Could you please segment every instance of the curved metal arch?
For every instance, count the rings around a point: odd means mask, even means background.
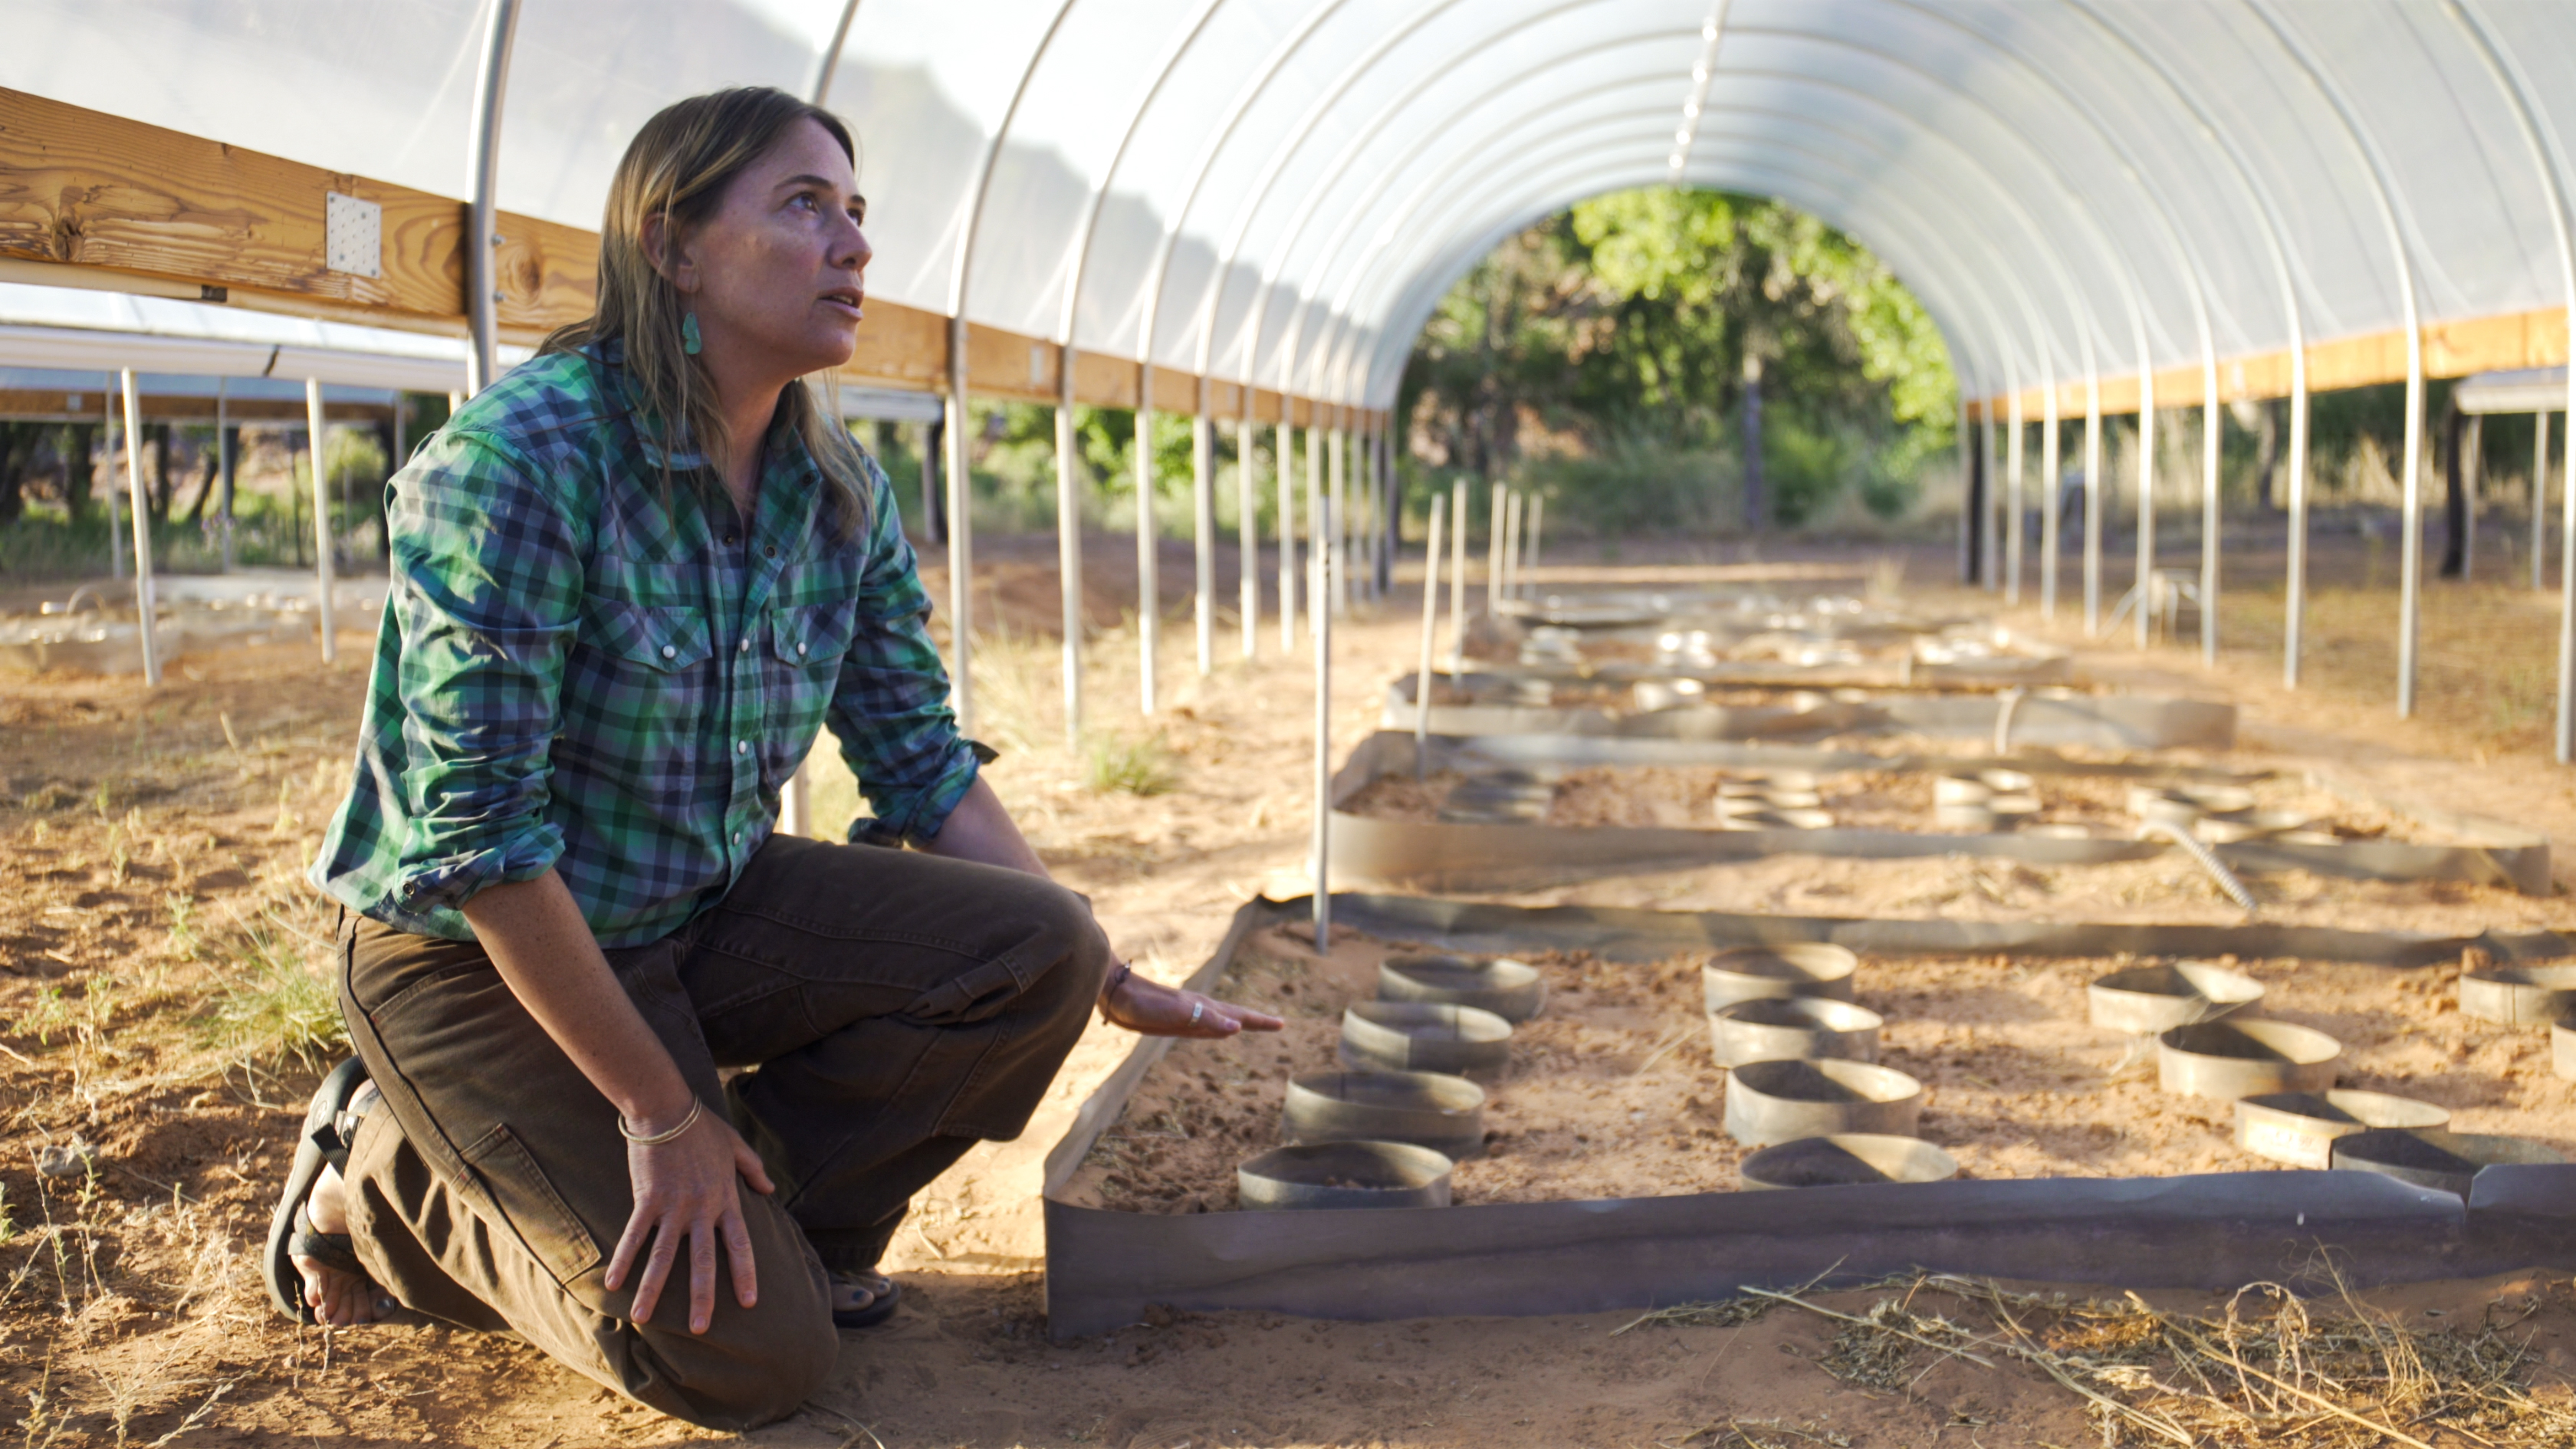
[[[1436,188],[1447,184],[1454,190],[1458,177],[1473,178],[1479,174],[1476,168],[1461,161],[1439,167],[1416,188],[1412,196],[1380,225],[1381,233],[1399,230],[1404,219],[1432,199]],[[1876,151],[1882,149],[1875,140],[1850,134],[1837,128],[1801,115],[1746,106],[1728,107],[1743,113],[1773,115],[1799,125],[1821,130],[1862,149]],[[1355,273],[1345,279],[1340,295],[1327,304],[1320,297],[1308,305],[1325,304],[1334,312],[1333,326],[1344,331],[1364,325],[1356,321],[1364,309],[1346,304],[1351,288],[1360,283],[1362,277]],[[1472,158],[1505,141],[1533,118],[1525,117],[1520,121],[1473,139],[1471,149],[1460,153],[1463,157]],[[2010,201],[2007,191],[1970,159],[1968,174],[1997,188]],[[1355,268],[1364,264],[1375,248],[1370,248],[1350,257],[1345,264]],[[2053,259],[2044,237],[2034,229],[2034,239],[2044,255]],[[1328,334],[1318,346],[1329,346],[1335,338]],[[1382,275],[1404,275],[1404,269],[1400,269]],[[1861,194],[1868,194],[1868,187],[1854,189]]]
[[[2085,226],[2096,246],[2113,265],[2115,282],[2124,272],[2133,285],[2128,297],[2135,313],[2134,322],[2142,325],[2148,311],[2143,300],[2143,288],[2135,288],[2136,272],[2124,249],[2113,242],[2082,197],[2066,180],[2052,157],[2034,147],[2068,211]],[[1800,70],[1738,69],[1725,73],[1738,76],[1769,75],[1793,84],[1837,91],[1869,105],[1892,111],[1911,127],[1915,119],[1870,92]],[[1983,105],[1950,82],[1901,60],[1865,47],[1844,46],[1908,73],[1931,89],[1964,96],[1972,105]],[[1789,33],[1791,38],[1831,45],[1839,42],[1800,33]],[[2142,371],[2151,371],[2152,348],[2140,347]],[[2007,132],[2014,131],[2009,118],[1995,116],[1989,108],[1985,113]],[[1941,137],[1939,132],[1917,127],[1922,136]],[[2008,198],[2011,188],[1999,188]]]
[[[1153,518],[1154,477],[1150,431],[1153,408],[1154,339],[1169,264],[1191,210],[1216,161],[1244,117],[1289,60],[1349,0],[1321,0],[1298,25],[1276,43],[1251,77],[1240,87],[1218,125],[1209,134],[1190,170],[1190,183],[1157,246],[1144,284],[1139,337],[1139,405],[1135,413],[1136,521],[1139,573],[1140,708],[1144,715],[1155,713],[1159,605],[1157,533]]]
[[[1408,344],[1437,298],[1473,260],[1515,230],[1570,203],[1568,199],[1612,189],[1598,185],[1557,187],[1551,174],[1539,200],[1502,211],[1509,220],[1444,249],[1439,261],[1413,268],[1416,278],[1391,316],[1404,319],[1380,331],[1365,387],[1382,393],[1399,366],[1392,353]],[[1983,309],[1990,317],[1998,313],[1977,271],[1952,253],[1943,264],[1918,266],[1907,263],[1905,238],[1917,235],[1947,253],[1945,233],[1916,219],[1912,227],[1875,225],[1854,213],[1837,223],[1858,235],[1900,238],[1882,249],[1936,316]],[[1810,177],[1791,176],[1779,193],[1821,215],[1852,203],[1847,195],[1824,200],[1809,191]],[[1998,360],[1966,350],[1959,357],[1979,376],[2001,371]],[[1857,185],[1852,189],[1867,200],[1912,211],[1898,198]],[[1952,285],[1964,286],[1978,301],[1970,310],[1942,299]],[[1812,152],[1821,167],[1857,181],[1839,157]],[[1943,326],[1953,337],[1976,338],[1977,332],[1954,319]],[[1699,170],[1712,170],[1716,163],[1702,161]],[[1998,336],[2011,335],[1998,324]]]
[[[2511,50],[2496,41],[2492,26],[2475,0],[2444,0],[2449,12],[2470,36],[2500,90],[2507,96],[2541,181],[2550,199],[2550,217],[2570,319],[2576,319],[2576,241],[2572,241],[2568,216],[2568,163],[2553,129],[2545,124],[2537,90]],[[2555,754],[2562,765],[2576,759],[2576,486],[2565,490],[2566,521],[2563,528]],[[2564,431],[2571,461],[2576,463],[2576,367],[2569,368],[2569,425]],[[2540,493],[2535,492],[2534,585],[2540,584]]]
[[[2174,256],[2199,340],[2204,376],[2204,399],[2209,415],[2206,473],[2213,486],[2216,474],[2216,380],[2214,348],[2197,257],[2188,247],[2159,192],[2149,185],[2125,145],[2083,105],[2078,110],[2110,146],[2145,196]],[[1954,85],[1913,61],[1849,38],[1761,27],[1737,27],[1740,31],[1865,54],[1953,93],[1987,117],[2030,152],[2043,158],[2054,182],[2072,198],[2074,189],[2053,153],[1969,87]],[[2142,340],[2138,515],[2136,574],[2140,600],[2134,640],[2141,650],[2151,643],[2152,610],[2145,608],[2156,552],[2153,493],[2154,421],[2152,354]],[[1962,27],[1958,31],[2027,70],[2025,62]],[[2130,269],[2131,285],[2143,295],[2138,276],[2123,252],[2123,261]],[[2078,209],[2097,230],[2100,225],[2087,206]],[[2205,603],[2204,629],[2213,626]]]
[[[1950,249],[1946,238],[1953,229],[1927,225],[1921,212],[1890,189],[1871,189],[1847,157],[1805,142],[1784,142],[1775,132],[1758,137],[1732,136],[1721,130],[1702,129],[1701,141],[1747,144],[1786,145],[1814,159],[1818,167],[1851,182],[1845,194],[1833,198],[1846,217],[1834,223],[1858,235],[1882,235],[1899,238],[1919,237],[1945,254],[1942,264],[1917,267],[1906,265],[1904,242],[1882,249],[1875,240],[1868,244],[1890,258],[1918,292],[1930,295],[1943,278],[1955,276],[1977,296],[2001,339],[2002,360],[1982,365],[2009,377],[2018,375],[2019,355],[2012,331],[2004,325],[1976,270]],[[1360,347],[1358,328],[1343,324],[1338,337],[1342,344],[1336,367],[1335,384],[1348,392],[1353,351]],[[1851,210],[1856,201],[1894,208],[1900,213],[1896,224],[1873,226]],[[1862,151],[1864,158],[1880,148],[1803,117],[1787,116],[1794,123],[1821,131]],[[2035,311],[2017,276],[2007,267],[2001,273],[2028,317]],[[1839,209],[1834,204],[1819,204],[1812,195],[1799,198],[1794,191],[1784,194],[1822,216]],[[1363,371],[1358,393],[1364,395],[1381,369],[1374,361]],[[1448,276],[1423,290],[1434,294],[1445,290],[1454,277]],[[1643,114],[1631,113],[1632,119],[1661,118],[1661,109]],[[1496,243],[1489,238],[1470,255],[1480,254]],[[1729,108],[1709,107],[1706,116],[1720,115]],[[1564,205],[1560,202],[1537,213],[1543,216]],[[1949,209],[1936,190],[1934,204]],[[1319,348],[1337,339],[1330,336],[1319,340]],[[1457,173],[1475,175],[1473,168],[1457,168]],[[1624,144],[1635,137],[1622,137],[1609,144]],[[1347,325],[1347,314],[1336,322]],[[1964,331],[1953,324],[1949,331]]]
[[[1953,285],[1965,286],[1983,298],[1981,306],[1993,306],[1980,273],[1948,249],[1948,229],[1927,226],[1916,213],[1910,225],[1879,222],[1853,208],[1854,204],[1891,206],[1912,215],[1913,209],[1894,193],[1852,183],[1846,193],[1819,203],[1819,193],[1793,188],[1801,203],[1823,215],[1842,210],[1836,224],[1859,235],[1897,239],[1883,251],[1911,278],[1918,291],[1935,294]],[[1472,240],[1444,245],[1433,240],[1424,245],[1440,248],[1441,262],[1426,266],[1408,263],[1405,271],[1418,277],[1406,294],[1417,299],[1441,293],[1470,261],[1514,228],[1477,232]],[[1493,211],[1521,217],[1542,216],[1563,206],[1562,194],[1551,187],[1547,193],[1552,199],[1533,212],[1485,198],[1468,204],[1477,212]],[[1818,166],[1854,183],[1860,180],[1846,157],[1801,144],[1797,148],[1816,158]],[[1916,237],[1947,254],[1939,262],[1922,265],[1907,263],[1908,240]],[[1501,185],[1518,185],[1529,179],[1526,175],[1499,178]],[[1603,144],[1615,146],[1634,143],[1635,136],[1624,136]],[[1355,325],[1345,325],[1345,333],[1357,333]],[[1589,160],[1600,148],[1582,153]],[[1408,316],[1419,303],[1406,305]],[[1596,189],[1586,188],[1580,194],[1596,194]],[[1372,383],[1362,383],[1363,397]]]
[[[2129,311],[2143,389],[2151,410],[2153,364],[2145,324],[2146,311],[2134,269],[2124,250],[2114,245],[2078,194],[2052,167],[2048,168],[2068,209],[2083,223],[2106,260],[2113,262],[2112,278],[2119,286]],[[1861,89],[1799,71],[1737,71],[1735,75],[1768,74],[1794,84],[1836,91],[1865,104],[1889,110],[1910,123],[1911,119],[1882,98]],[[1940,78],[1915,71],[1917,77],[1937,90],[1955,89]],[[1373,304],[1365,307],[1354,305],[1343,309],[1345,316],[1374,315],[1379,309]],[[2014,206],[2020,205],[2007,188],[1998,187]],[[1927,130],[1922,134],[1939,137],[1939,133]]]
[[[971,668],[972,632],[972,558],[971,485],[967,472],[968,338],[966,307],[973,256],[994,171],[1032,79],[1077,0],[1062,0],[1019,77],[999,125],[987,144],[966,203],[948,291],[947,444],[946,472],[951,609],[952,695],[958,730],[971,734],[975,726]]]
[[[1954,353],[1979,377],[2000,369],[1992,359],[1980,360],[1975,351],[1958,347],[1959,340],[1977,338],[1979,330],[1962,325],[1957,304],[1942,301],[1948,283],[1925,280],[1958,276],[1976,302],[1973,310],[1985,312],[1989,323],[1988,335],[1997,353],[2008,355],[2011,331],[2001,323],[2000,312],[1973,272],[1952,256],[1946,269],[1938,266],[1915,269],[1899,266],[1951,341]],[[1507,213],[1507,221],[1449,252],[1456,271],[1517,228],[1565,206],[1567,192],[1549,188],[1546,199]],[[1812,176],[1786,172],[1769,173],[1777,194],[1821,212],[1828,208],[1811,188]],[[1902,202],[1878,192],[1870,200],[1894,206],[1899,211],[1898,226],[1888,230],[1891,235],[1907,235],[1903,225],[1910,217],[1914,230],[1933,245],[1947,249],[1938,229],[1923,225]],[[1430,268],[1423,271],[1424,282],[1414,294],[1424,300],[1406,307],[1407,314],[1425,310],[1455,277],[1453,267],[1442,267],[1435,276]],[[1695,154],[1692,171],[1730,176],[1751,176],[1763,173],[1763,168],[1720,162]],[[1387,365],[1382,359],[1399,344],[1409,345],[1413,331],[1418,330],[1418,315],[1412,328],[1381,334],[1381,369]],[[1572,174],[1598,182],[1601,174],[1592,156],[1580,153],[1563,163],[1575,169]],[[1859,178],[1833,156],[1810,152],[1818,165],[1856,182]],[[1584,188],[1583,194],[1595,194],[1615,187],[1598,184]],[[1901,246],[1882,254],[1901,258]],[[1635,138],[1622,138],[1612,144],[1627,145]]]
[[[2178,223],[2177,211],[2158,176],[2082,94],[1983,33],[1917,0],[1874,0],[1924,16],[1980,46],[2033,79],[2081,115],[2121,161],[2131,180],[2150,199],[2152,212],[2179,264],[2200,346],[2203,383],[2202,554],[2200,616],[2204,662],[2215,663],[2218,643],[2218,496],[2221,432],[2214,336],[2209,312],[2207,263]],[[2142,590],[2151,572],[2153,556],[2151,458],[2142,456],[2139,574]],[[2136,639],[2142,648],[2150,640],[2146,595],[2141,592]],[[2015,452],[2020,444],[2018,388],[2014,397]],[[2016,464],[2012,486],[2018,491],[2020,480]]]
[[[2424,381],[2421,325],[2412,254],[2393,199],[2399,189],[2392,169],[2341,86],[2266,0],[2245,0],[2246,5],[2340,119],[2349,139],[2362,156],[2397,271],[2407,359],[2406,410],[2402,488],[2405,533],[2401,543],[2401,605],[2398,715],[2403,718],[2413,715],[2420,630],[2421,542],[2420,532],[2422,424]]]
[[[2285,685],[2298,686],[2305,585],[2308,420],[2305,329],[2287,223],[2272,195],[2233,134],[2164,58],[2102,12],[2097,0],[2066,0],[2071,10],[2154,72],[2169,95],[2181,104],[2201,131],[2225,155],[2240,186],[2253,204],[2284,307],[2291,367],[2291,420],[2288,464],[2291,511],[2286,563],[2284,663]],[[2214,596],[2216,580],[2204,573],[2204,597]]]
[[[2008,207],[2013,208],[2022,219],[2041,255],[2053,269],[2076,309],[2079,337],[2083,343],[2089,372],[2091,338],[2089,330],[2093,325],[2088,298],[2071,281],[2047,240],[2045,232],[2029,214],[2009,187],[2004,186],[1978,163],[1974,157],[1936,133],[1923,133],[1930,135],[1966,155],[1969,172],[1992,185]],[[1901,122],[1910,122],[1911,118],[1889,106],[1883,99],[1836,82],[1821,80],[1802,72],[1757,71],[1735,71],[1739,75],[1770,75],[1791,82],[1839,90],[1864,103],[1890,111]],[[1396,217],[1383,224],[1381,230],[1392,229],[1428,195],[1427,187],[1434,183],[1425,183],[1424,187],[1418,188],[1414,199],[1398,210]],[[1345,328],[1359,325],[1353,320],[1365,309],[1339,304],[1335,326]],[[1514,127],[1506,127],[1474,141],[1475,146],[1485,147],[1496,143],[1497,138],[1509,135]],[[1456,164],[1442,168],[1441,175],[1472,172],[1472,168]],[[2058,349],[2054,346],[2043,344],[2036,349],[2046,356],[2054,356]],[[1797,123],[1813,125],[1818,124],[1802,116],[1792,116]],[[1735,107],[1750,113],[1767,113],[1756,107]],[[1862,141],[1862,145],[1876,147],[1876,141]],[[2017,287],[2019,277],[2012,276]],[[2013,276],[2008,267],[2005,274]],[[1403,275],[1400,268],[1395,274]]]
[[[1140,97],[1096,186],[1087,188],[1081,216],[1068,246],[1062,301],[1056,339],[1058,346],[1058,395],[1054,423],[1057,471],[1060,608],[1062,641],[1060,666],[1068,744],[1079,744],[1083,723],[1083,675],[1081,654],[1085,636],[1081,546],[1080,475],[1074,429],[1075,388],[1077,365],[1076,325],[1101,211],[1145,117],[1180,62],[1227,0],[1203,0],[1194,17],[1176,29],[1152,70],[1153,78]]]
[[[1571,171],[1564,179],[1570,182],[1580,177],[1587,185],[1546,188],[1545,199],[1504,214],[1503,220],[1452,249],[1451,260],[1435,273],[1429,270],[1403,310],[1410,324],[1387,329],[1377,340],[1375,373],[1383,378],[1401,368],[1396,355],[1408,350],[1421,318],[1459,271],[1510,233],[1569,204],[1569,199],[1670,179],[1668,157],[1630,162],[1628,170],[1601,170],[1587,158],[1577,158],[1578,165],[1592,169]],[[1954,358],[1954,370],[1967,379],[1987,378],[1995,364],[1972,345],[1980,340],[1978,329],[1966,326],[1955,303],[1943,301],[1941,288],[1915,283],[1915,288]],[[1695,155],[1687,173],[1708,185],[1739,185],[1763,175],[1764,168],[1724,167]],[[1780,171],[1751,184],[1776,186],[1775,193],[1795,201],[1809,177]],[[2003,345],[2000,326],[1984,342],[1999,350]],[[1979,307],[1992,317],[1995,309],[1990,298],[1980,298]]]

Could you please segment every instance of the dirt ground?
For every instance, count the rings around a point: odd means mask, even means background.
[[[409,1322],[330,1336],[277,1321],[258,1283],[258,1243],[315,1063],[277,1050],[328,1007],[311,971],[330,923],[300,877],[348,771],[368,641],[349,633],[336,668],[282,646],[183,660],[156,694],[131,677],[0,680],[0,1072],[0,1421],[28,1445],[276,1444],[660,1445],[711,1437],[623,1404],[516,1343]],[[1346,1444],[2090,1444],[2104,1440],[2082,1397],[2027,1360],[1920,1349],[1903,1375],[1846,1373],[1848,1326],[1805,1308],[1618,1331],[1634,1314],[1377,1324],[1184,1315],[1061,1346],[1041,1334],[1036,1163],[1129,1040],[1095,1027],[1021,1142],[984,1146],[925,1194],[896,1249],[908,1306],[887,1329],[846,1339],[840,1375],[803,1415],[746,1438],[786,1446]],[[979,554],[981,732],[1006,751],[992,776],[1060,877],[1092,896],[1113,936],[1153,975],[1178,978],[1207,956],[1242,899],[1304,890],[1314,700],[1305,649],[1285,658],[1267,622],[1256,661],[1238,662],[1231,611],[1220,611],[1214,674],[1191,664],[1186,546],[1166,549],[1160,710],[1138,715],[1130,549],[1095,540],[1086,744],[1068,744],[1055,667],[1053,563],[1045,540],[985,539]],[[2369,659],[2378,620],[2359,605],[2310,624],[2321,659],[2341,637],[2363,664],[2320,666],[2294,696],[2251,638],[2212,671],[2182,651],[2082,647],[2083,667],[2132,688],[2234,697],[2248,710],[2241,764],[2331,763],[2372,784],[2576,839],[2576,787],[2542,757],[2525,698],[2543,609],[2498,591],[2467,628],[2427,615],[2427,718],[2397,724]],[[2560,1274],[2361,1294],[2380,1322],[2439,1332],[2504,1322],[2527,1355],[2513,1371],[2539,1401],[2564,1404],[2576,1362],[2576,1292]],[[1850,913],[1854,897],[1821,862],[1790,862],[1610,881],[1497,899]],[[2513,1046],[2440,1021],[2372,1047],[2370,1086],[2487,1066],[2516,1084],[2511,1101],[2458,1100],[2464,1128],[2567,1108]],[[1337,634],[1336,755],[1375,723],[1386,679],[1410,666],[1418,593],[1356,611]],[[1934,860],[1888,900],[1898,914],[2048,918],[2059,897],[1993,865]],[[1996,1051],[1947,1061],[1948,1037],[1890,1035],[1935,1081],[1963,1149],[1981,1109],[1964,1072],[2015,1046],[2012,1022],[1940,1024]],[[2465,892],[2383,904],[2428,931],[2572,924],[2565,902]],[[2110,918],[2233,919],[2232,907],[2175,886]],[[1902,561],[1927,608],[1986,608],[1986,599],[1935,586],[1947,551],[1930,547]],[[2298,997],[2318,968],[2253,964],[2275,982],[2279,1015],[2344,1010]],[[1957,992],[2012,990],[2016,967],[1964,963]],[[40,1177],[46,1148],[94,1151],[95,1173]],[[1813,1309],[1867,1314],[1886,1292],[1814,1294]],[[828,777],[817,785],[817,818],[836,826],[849,809]],[[2457,1434],[2423,1423],[2428,1443],[2544,1442]],[[1169,784],[1152,795],[1089,788],[1109,777]],[[2073,973],[2053,967],[2018,989],[2063,993]],[[2221,1312],[2200,1296],[2147,1295],[2177,1312]]]

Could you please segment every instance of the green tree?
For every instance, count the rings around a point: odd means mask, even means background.
[[[1696,189],[1651,188],[1596,197],[1508,239],[1447,293],[1427,323],[1409,364],[1401,406],[1443,470],[1518,480],[1565,499],[1554,517],[1599,531],[1674,524],[1722,526],[1733,516],[1716,495],[1741,486],[1739,448],[1747,376],[1759,372],[1765,413],[1761,458],[1782,523],[1818,517],[1848,488],[1879,514],[1903,512],[1925,459],[1951,443],[1957,393],[1944,344],[1921,305],[1874,253],[1808,214],[1775,201]]]

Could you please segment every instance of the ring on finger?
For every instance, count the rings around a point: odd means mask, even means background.
[[[1190,1018],[1190,1023],[1194,1025],[1199,1023],[1203,1016],[1205,1003],[1203,1001],[1194,1003]]]

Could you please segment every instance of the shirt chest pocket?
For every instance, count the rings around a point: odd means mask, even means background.
[[[684,606],[655,606],[594,597],[585,606],[583,648],[577,649],[564,693],[565,729],[557,749],[597,754],[592,764],[648,799],[686,791],[698,771],[697,759],[716,675],[711,627],[705,610]]]
[[[779,756],[773,765],[780,778],[793,771],[821,729],[855,632],[858,604],[855,598],[826,603],[776,606],[769,611],[763,662],[771,728],[768,735]]]

